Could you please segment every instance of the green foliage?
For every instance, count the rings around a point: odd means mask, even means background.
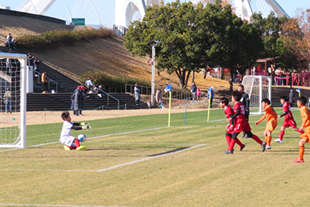
[[[112,92],[113,91],[120,92],[124,92],[125,90],[125,84],[133,84],[138,83],[139,85],[150,86],[150,81],[148,81],[141,79],[129,77],[122,76],[122,77],[110,75],[102,71],[97,71],[93,72],[89,71],[81,76],[80,78],[81,82],[83,82],[89,78],[90,76],[93,81],[93,83],[97,83],[98,85],[102,84],[104,89],[106,90],[110,88]]]
[[[125,37],[127,41],[123,45],[134,55],[144,56],[147,55],[151,57],[152,50],[150,45],[155,39],[162,43],[156,47],[157,68],[160,70],[166,69],[168,73],[175,73],[179,76],[180,87],[185,88],[187,84],[189,75],[192,71],[199,72],[201,68],[206,68],[207,65],[212,66],[219,66],[230,68],[232,74],[237,70],[243,73],[248,66],[254,64],[260,53],[263,47],[260,30],[256,26],[242,20],[232,13],[231,6],[227,4],[224,9],[221,5],[221,1],[217,0],[215,4],[208,4],[204,7],[201,3],[194,5],[190,2],[181,4],[179,0],[159,7],[155,5],[147,8],[142,22],[135,21],[130,27]]]
[[[76,42],[82,41],[86,41],[90,40],[94,38],[104,38],[111,37],[114,35],[113,31],[107,29],[99,28],[101,29],[73,30],[75,31],[67,30],[56,30],[45,32],[39,35],[26,35],[16,38],[16,46],[20,48],[42,48],[47,46],[56,45],[68,45],[73,44]]]

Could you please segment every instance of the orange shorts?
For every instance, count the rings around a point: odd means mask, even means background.
[[[272,132],[277,126],[277,120],[275,119],[271,119],[267,122],[265,130],[268,131]]]
[[[307,143],[310,143],[310,127],[306,127],[305,129],[305,133],[304,133],[300,135],[300,139],[305,139]]]

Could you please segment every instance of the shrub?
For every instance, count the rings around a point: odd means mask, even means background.
[[[39,35],[24,35],[20,37],[16,38],[16,46],[22,48],[40,48],[52,45],[60,45],[62,44],[67,45],[71,44],[75,42],[90,40],[96,38],[106,38],[114,36],[114,32],[108,29],[107,29],[99,28],[101,29],[73,30],[74,31],[68,30],[56,30],[45,32]]]
[[[150,86],[150,81],[149,81],[142,79],[127,77],[121,77],[110,75],[101,71],[97,71],[93,72],[89,71],[81,76],[80,78],[81,82],[85,82],[90,76],[94,84],[97,83],[98,85],[102,84],[104,90],[108,91],[108,89],[111,89],[111,91],[122,92],[126,91],[125,90],[125,84],[133,84],[138,83],[139,85]]]

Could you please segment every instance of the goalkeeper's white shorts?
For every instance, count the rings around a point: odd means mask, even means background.
[[[60,138],[60,142],[65,145],[70,146],[72,146],[73,143],[76,138],[72,136],[61,136]]]

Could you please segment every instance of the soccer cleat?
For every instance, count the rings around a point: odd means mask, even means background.
[[[234,150],[235,149],[231,150],[232,151],[228,150],[224,151],[225,154],[233,154]]]
[[[77,151],[86,149],[86,147],[85,146],[81,146],[75,149],[77,150]]]
[[[263,142],[261,146],[262,146],[262,152],[264,152],[266,148],[266,142]]]
[[[291,162],[293,163],[304,163],[304,160],[302,159],[296,158],[297,159]]]
[[[70,151],[68,150],[72,150],[67,146],[64,146],[64,149]]]
[[[245,131],[242,136],[242,138],[245,138],[246,134]]]
[[[245,145],[243,144],[240,148],[239,150],[242,151],[244,149]]]
[[[273,141],[276,141],[274,142],[282,143],[283,141],[284,140],[277,139]]]
[[[271,144],[270,146],[266,146],[266,149],[271,149]]]

